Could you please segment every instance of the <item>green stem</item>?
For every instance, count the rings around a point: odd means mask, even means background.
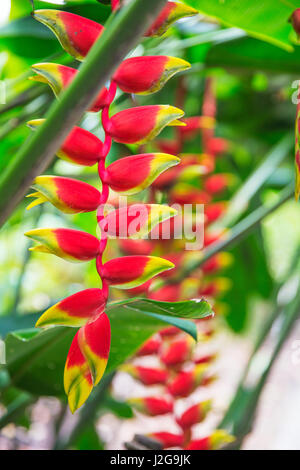
[[[193,260],[188,264],[181,274],[180,279],[186,278],[193,271],[200,267],[213,256],[222,251],[232,246],[237,242],[244,238],[265,218],[273,212],[293,196],[294,192],[294,188],[289,185],[283,190],[281,192],[278,200],[270,206],[261,206],[240,222],[231,230],[228,237],[223,239],[220,241],[213,244],[202,252],[199,257],[195,256]]]
[[[0,227],[5,222],[16,206],[24,196],[28,188],[36,176],[42,173],[51,162],[53,157],[73,127],[79,120],[84,112],[93,102],[102,88],[111,77],[118,65],[136,44],[141,36],[151,24],[167,0],[153,0],[149,3],[142,0],[134,0],[109,20],[103,33],[93,47],[75,79],[63,94],[61,99],[53,104],[46,116],[46,121],[27,141],[17,154],[0,179]]]

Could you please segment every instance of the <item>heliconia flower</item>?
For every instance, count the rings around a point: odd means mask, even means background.
[[[111,188],[113,190],[124,195],[132,195],[137,193],[150,186],[155,179],[162,173],[180,162],[180,159],[172,155],[159,153],[134,155],[117,160],[106,168],[103,179]],[[133,167],[135,171],[132,171]]]
[[[78,72],[78,70],[67,66],[53,63],[40,63],[32,66],[33,71],[37,72],[37,76],[30,77],[32,80],[41,82],[46,83],[51,87],[56,97],[59,97],[62,91],[66,89],[70,84],[73,80]],[[108,90],[104,87],[100,92],[94,103],[92,105],[89,111],[94,112],[98,112],[106,106],[108,102],[107,100],[108,96]]]
[[[51,203],[62,212],[71,214],[87,212],[93,211],[97,209],[101,200],[101,195],[99,191],[89,184],[73,179],[64,177],[44,175],[36,178],[32,187],[37,191],[27,196],[37,198],[26,208],[28,209],[47,201]]]
[[[185,397],[189,395],[200,385],[206,380],[207,375],[208,365],[204,364],[200,364],[195,366],[192,370],[188,371],[183,371],[178,374],[175,378],[168,386],[168,390],[171,395],[175,397]]]
[[[220,252],[222,253],[218,253],[205,262],[201,267],[201,268],[205,274],[211,274],[216,272],[227,267],[232,264],[233,260],[233,258],[231,254],[226,252]]]
[[[218,156],[228,151],[229,146],[228,141],[222,138],[218,137],[214,137],[209,139],[207,143],[207,147],[206,151],[211,155],[214,156]]]
[[[118,369],[129,374],[134,378],[139,381],[146,386],[162,384],[165,384],[168,379],[169,374],[168,374],[167,370],[146,367],[130,364],[124,364]]]
[[[158,353],[159,350],[161,345],[161,340],[158,338],[152,337],[145,342],[138,351],[137,354],[137,356],[145,356],[152,355]]]
[[[161,362],[167,366],[177,366],[190,359],[193,350],[194,344],[194,340],[190,336],[186,337],[177,340],[171,343],[162,353],[160,357]]]
[[[78,327],[83,326],[86,322],[96,318],[104,312],[105,306],[107,300],[101,289],[95,288],[91,288],[79,292],[68,297],[57,303],[48,309],[39,319],[36,324],[36,327],[41,327],[53,325],[60,325]]]
[[[194,116],[192,117],[188,117],[183,119],[183,121],[186,125],[182,129],[178,129],[181,135],[184,139],[190,139],[197,134],[200,130],[207,129],[213,129],[215,125],[215,119],[207,116]]]
[[[141,294],[146,295],[148,296],[148,292],[152,284],[152,280],[149,280],[143,284],[134,288],[126,290],[128,295],[136,296],[140,296]]]
[[[119,246],[122,251],[126,254],[131,255],[150,255],[153,250],[153,244],[151,241],[147,240],[138,240],[124,239],[120,239],[119,242]]]
[[[102,158],[103,152],[103,145],[102,141],[90,132],[79,127],[75,126],[60,149],[57,153],[58,157],[69,162],[85,166],[94,166]],[[44,119],[38,119],[27,122],[28,126],[34,130],[46,120]]]
[[[212,400],[208,400],[199,403],[190,407],[179,417],[175,420],[178,424],[183,430],[191,428],[194,425],[199,423],[203,421],[212,407]]]
[[[204,189],[209,193],[214,195],[220,193],[226,189],[229,185],[233,183],[234,178],[232,175],[224,174],[220,174],[222,173],[218,174],[212,175],[206,178],[204,182]]]
[[[94,386],[98,384],[102,377],[105,371],[108,359],[110,349],[111,337],[110,321],[106,313],[102,313],[95,321],[89,322],[84,326],[80,328],[78,336],[78,343],[81,350],[88,363],[93,380]]]
[[[155,21],[151,26],[145,35],[148,36],[160,36],[165,33],[170,26],[177,21],[182,18],[197,15],[198,11],[184,4],[175,2],[169,1],[163,9]]]
[[[174,264],[162,258],[151,256],[140,256],[127,256],[110,260],[103,265],[100,274],[102,279],[105,279],[111,286],[120,288],[121,289],[127,289],[139,286],[158,274],[166,270],[174,268]]]
[[[167,414],[173,412],[173,402],[164,398],[148,397],[140,397],[138,398],[132,398],[128,400],[128,403],[138,411],[144,414],[151,416],[155,416]]]
[[[31,251],[47,253],[53,254],[66,260],[75,262],[82,261],[90,261],[98,256],[100,248],[100,242],[97,238],[90,234],[79,230],[59,228],[46,228],[42,229],[35,229],[27,232],[24,234],[40,244],[30,248]]]
[[[169,206],[156,204],[134,204],[111,211],[101,222],[100,226],[102,230],[109,237],[134,238],[132,239],[143,238],[158,224],[176,215],[177,211]]]
[[[143,144],[153,139],[167,126],[183,126],[184,124],[177,119],[181,118],[184,114],[183,111],[175,107],[167,105],[152,105],[150,106],[146,106],[136,107],[124,110],[114,115],[104,124],[106,133],[112,137],[117,142],[127,144]]]
[[[228,278],[223,277],[225,278],[217,278],[210,281],[201,286],[198,292],[200,296],[207,296],[216,297],[221,294],[227,291],[231,288],[232,284],[231,280]]]
[[[79,60],[83,60],[95,42],[102,33],[105,28],[100,24],[91,20],[75,14],[60,10],[46,9],[41,10],[35,10],[33,17],[51,29],[58,39],[64,49],[72,56]]]
[[[186,61],[179,58],[164,56],[142,56],[140,57],[135,57],[124,60],[117,70],[113,78],[113,79],[121,90],[126,93],[146,95],[159,91],[172,76],[179,72],[189,69],[191,65]]]
[[[182,447],[184,443],[184,436],[181,434],[176,434],[168,432],[156,432],[146,435],[149,437],[160,443],[162,448],[166,449],[174,447]]]
[[[205,215],[207,218],[207,223],[211,223],[215,221],[222,216],[225,212],[228,204],[227,201],[218,201],[206,205],[204,209]]]
[[[211,435],[201,439],[193,440],[184,448],[187,450],[216,450],[227,444],[232,442],[236,439],[224,430],[215,430]]]
[[[68,397],[68,401],[71,412],[73,413],[84,404],[91,392],[93,387],[93,382],[88,363],[81,351],[78,342],[79,330],[75,336],[71,344],[66,361],[64,375],[64,389]]]

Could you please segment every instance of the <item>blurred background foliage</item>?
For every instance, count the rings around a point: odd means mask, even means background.
[[[298,2],[268,1],[237,1],[187,0],[188,4],[200,10],[200,16],[178,22],[162,39],[144,39],[132,55],[163,54],[181,56],[192,63],[192,68],[183,74],[187,94],[184,111],[188,117],[201,114],[205,80],[209,77],[215,77],[218,108],[216,133],[229,142],[228,153],[217,161],[217,172],[234,174],[236,180],[223,199],[234,201],[238,208],[231,221],[224,219],[225,227],[231,227],[260,207],[276,203],[281,190],[293,182],[293,135],[295,108],[292,98],[300,72],[300,49],[288,18]],[[39,313],[57,301],[87,286],[98,287],[98,278],[94,265],[69,265],[59,258],[28,255],[28,242],[22,233],[34,227],[59,226],[82,229],[94,234],[96,229],[93,213],[65,217],[49,205],[26,212],[24,200],[7,221],[0,235],[0,334],[3,338],[9,332],[7,348],[17,354],[7,368],[0,369],[0,385],[3,389],[2,402],[7,412],[0,417],[0,427],[12,422],[25,426],[29,406],[41,395],[60,395],[62,370],[66,347],[62,344],[69,333],[62,330],[62,338],[32,345],[28,366],[22,347],[25,338],[35,333],[30,329]],[[276,307],[278,290],[295,272],[300,242],[300,206],[291,199],[270,215],[239,243],[228,247],[235,262],[223,272],[232,280],[232,287],[221,300],[224,307],[223,326],[240,335],[250,335],[254,344]],[[63,52],[51,31],[31,18],[32,3],[25,0],[4,1],[8,14],[7,18],[3,7],[0,30],[0,78],[5,85],[6,103],[0,105],[0,172],[11,164],[17,151],[31,133],[25,124],[28,119],[42,118],[54,99],[47,86],[28,81],[31,65],[40,61],[51,61],[78,66]],[[111,8],[94,0],[62,1],[34,1],[35,8],[62,8],[105,24]],[[97,184],[95,169],[78,168],[55,158],[47,172],[51,174],[72,176]],[[175,78],[156,96],[134,98],[137,104],[174,103],[179,79]],[[72,445],[77,448],[102,448],[92,425],[73,436]],[[102,408],[97,411],[97,417],[107,409],[122,417],[130,417],[132,412],[126,405],[113,400],[100,384],[96,399],[102,392],[105,396]],[[162,323],[145,315],[140,325],[136,325],[140,344]],[[102,137],[98,128],[98,116],[87,113],[80,124]],[[113,111],[131,106],[131,98],[119,92]],[[111,161],[125,155],[128,149],[115,143],[109,157]],[[185,151],[199,153],[200,142],[196,138]],[[90,422],[89,409],[94,401],[86,406],[80,421]],[[10,376],[18,375],[22,366],[22,380],[16,379],[10,387]],[[37,351],[41,351],[33,369],[30,364],[31,358]],[[121,342],[122,326],[116,325],[116,338]],[[172,137],[172,131],[165,130],[162,138]],[[138,347],[133,341],[132,353]],[[26,332],[10,333],[27,328]],[[61,410],[56,416],[59,423]]]

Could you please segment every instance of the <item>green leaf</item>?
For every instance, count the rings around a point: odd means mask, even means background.
[[[60,327],[54,327],[43,331],[31,328],[26,330],[9,333],[6,338],[6,347],[7,367],[14,385],[33,394],[63,396],[63,386],[62,381],[65,361],[72,340],[77,330],[72,328]],[[131,301],[110,304],[107,309],[111,323],[112,335],[112,342],[107,372],[115,370],[118,366],[135,353],[144,342],[154,333],[163,327],[167,323],[176,326],[189,334],[196,339],[196,327],[194,323],[177,317],[171,317],[173,312],[170,308],[174,308],[175,314],[184,314],[183,307],[190,318],[194,310],[194,318],[200,318],[207,316],[209,308],[206,302],[197,302],[193,301],[176,304],[150,301],[143,299],[135,299]]]
[[[7,48],[17,55],[24,57],[42,58],[61,50],[59,44],[54,35],[41,24],[30,17],[25,17],[11,22],[0,29],[0,44],[3,48]],[[38,42],[38,48],[37,45],[37,40]]]
[[[129,419],[133,417],[134,415],[132,409],[128,403],[119,401],[114,398],[110,395],[107,395],[104,400],[101,404],[101,411],[103,407],[105,411],[109,411],[116,415],[118,417],[124,419]]]
[[[248,34],[264,41],[265,41],[292,52],[293,48],[290,39],[291,34],[293,30],[291,25],[288,21],[293,11],[299,6],[299,2],[295,0],[278,0],[276,3],[272,0],[228,0],[224,1],[216,0],[185,0],[185,3],[197,9],[203,14],[216,18],[224,25],[237,27],[245,30]]]
[[[208,66],[215,67],[222,67],[255,71],[259,70],[268,72],[269,71],[280,73],[300,73],[300,48],[296,47],[292,53],[276,47],[270,44],[262,42],[256,39],[248,37],[232,41],[228,43],[222,43],[212,46],[206,56],[205,62]]]
[[[100,440],[96,430],[94,424],[92,424],[84,430],[73,444],[72,447],[76,449],[77,450],[103,450],[104,447],[102,442]]]
[[[133,310],[138,310],[143,313],[161,314],[167,316],[194,319],[204,318],[213,314],[212,308],[208,302],[203,299],[196,299],[187,301],[171,302],[157,301],[149,299],[135,298],[128,300],[114,302],[109,305],[108,311],[116,306],[124,306]],[[171,319],[167,320],[171,322]]]

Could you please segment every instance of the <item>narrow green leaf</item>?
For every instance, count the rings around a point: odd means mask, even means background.
[[[223,24],[227,26],[234,26],[243,29],[250,35],[290,51],[294,50],[290,41],[290,36],[292,32],[292,27],[288,21],[293,11],[299,7],[299,2],[295,0],[278,0],[276,3],[272,0],[250,0],[228,0],[224,1],[216,0],[185,0],[185,3],[199,10],[199,12],[217,19]]]

